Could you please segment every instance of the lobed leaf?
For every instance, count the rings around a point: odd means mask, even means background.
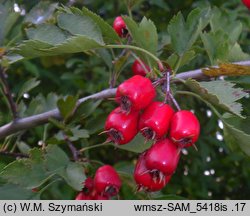
[[[237,101],[247,95],[247,93],[243,92],[241,88],[234,88],[235,84],[232,83],[227,81],[222,81],[218,80],[216,81],[202,82],[198,82],[194,80],[190,79],[186,81],[187,87],[188,85],[191,89],[191,90],[200,95],[203,99],[207,101],[213,105],[222,109],[227,112],[229,112],[240,117],[242,117],[241,113],[242,109],[242,105],[239,103],[235,101]]]
[[[190,12],[188,16],[186,22],[183,16],[180,12],[175,16],[173,17],[168,26],[168,31],[171,38],[171,43],[173,47],[173,48],[178,55],[181,56],[190,49],[197,39],[203,28],[204,29],[208,23],[210,19],[211,13],[210,9],[204,9],[202,10],[198,8],[197,8]]]

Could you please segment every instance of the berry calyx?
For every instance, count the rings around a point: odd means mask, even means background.
[[[153,102],[145,109],[143,113],[140,117],[139,124],[139,130],[142,134],[142,135],[148,139],[158,139],[164,136],[168,132],[170,124],[171,119],[174,114],[174,110],[168,105],[162,102],[154,101],[156,102]]]
[[[250,10],[250,0],[242,0],[243,4]]]
[[[172,175],[175,171],[179,161],[180,155],[180,150],[170,139],[166,138],[157,142],[147,150],[147,153],[145,157],[146,163],[147,168],[152,171],[162,172],[162,174],[167,175]]]
[[[141,60],[140,61],[136,59],[132,65],[132,70],[134,75],[137,75],[146,76],[147,73],[150,72],[150,67],[147,65]]]
[[[120,107],[118,107],[109,114],[105,123],[105,132],[106,132],[108,136],[108,140],[120,145],[125,144],[129,142],[134,138],[138,131],[138,125],[139,113],[135,111],[129,113],[125,113]]]
[[[104,196],[108,197],[117,195],[121,186],[121,181],[116,171],[112,166],[108,165],[105,165],[97,169],[94,179],[94,185],[96,192],[102,196]]]
[[[143,77],[139,75],[136,75],[130,78],[131,79],[126,80],[118,86],[116,94],[116,100],[120,105],[122,110],[126,111],[124,112],[129,112],[133,110],[138,111],[147,107],[152,101],[155,98],[156,92],[152,83],[151,82],[149,78]]]
[[[128,31],[125,23],[121,16],[117,16],[119,17],[116,17],[113,23],[113,27],[117,34],[121,37],[126,37],[128,35]]]
[[[197,118],[191,111],[186,110],[182,110],[175,113],[172,119],[170,129],[170,137],[173,142],[177,145],[182,148],[192,146],[198,139],[200,131],[200,124]]]
[[[172,176],[166,176],[159,172],[150,171],[146,166],[145,153],[141,155],[140,156],[136,164],[134,172],[134,178],[137,184],[137,187],[138,191],[143,190],[150,191],[148,192],[158,191],[160,190],[170,181],[171,177]]]

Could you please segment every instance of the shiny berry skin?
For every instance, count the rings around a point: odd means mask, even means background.
[[[150,171],[146,166],[145,155],[145,153],[143,153],[139,158],[136,164],[134,172],[134,177],[135,181],[137,184],[138,190],[144,189],[145,190],[150,192],[162,190],[161,189],[170,181],[171,177],[172,176],[167,176],[163,175],[160,173]]]
[[[135,60],[132,66],[132,70],[134,75],[137,75],[146,76],[147,73],[150,72],[150,67],[147,65],[141,60],[139,61],[140,60]]]
[[[142,134],[142,135],[148,139],[158,139],[164,136],[168,132],[170,124],[171,119],[174,114],[174,110],[168,105],[162,102],[154,101],[156,102],[153,102],[145,109],[143,113],[140,117],[139,124],[139,130]]]
[[[117,195],[121,186],[121,181],[116,171],[112,166],[108,165],[105,165],[101,167],[96,171],[94,179],[94,187],[97,193],[101,195],[101,196],[105,196],[108,197]]]
[[[124,112],[120,107],[118,107],[109,114],[105,123],[105,130],[108,136],[108,140],[120,145],[125,144],[129,142],[134,138],[138,131],[139,112],[133,111],[129,113]]]
[[[92,200],[92,197],[89,195],[87,195],[83,192],[79,192],[76,197],[75,200]]]
[[[147,107],[152,101],[155,97],[156,96],[156,92],[154,87],[149,78],[143,77],[139,75],[136,75],[126,80],[118,86],[116,94],[116,100],[124,111],[129,112],[132,110],[138,111]]]
[[[250,9],[250,0],[242,0],[243,4],[249,9]]]
[[[182,110],[175,113],[172,119],[170,127],[170,137],[172,141],[180,147],[182,148],[184,147],[188,147],[194,144],[198,139],[200,131],[200,124],[197,118],[191,111],[186,110]]]
[[[146,165],[149,170],[156,171],[163,173],[165,175],[172,175],[175,171],[177,167],[179,161],[180,155],[180,150],[170,139],[166,138],[157,142],[152,146],[149,148],[145,157],[146,163]]]
[[[116,17],[113,23],[113,28],[120,37],[126,37],[128,33],[128,31],[125,23],[121,16],[117,16],[119,17]]]

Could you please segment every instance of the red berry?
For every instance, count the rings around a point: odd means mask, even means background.
[[[123,112],[120,107],[118,107],[110,113],[106,120],[105,127],[106,132],[109,138],[107,139],[115,143],[120,145],[125,144],[129,142],[134,138],[138,131],[138,125],[139,113],[135,111],[128,113]]]
[[[198,120],[196,116],[191,112],[186,110],[182,110],[175,113],[172,119],[170,129],[170,137],[174,143],[178,145],[180,147],[188,147],[194,144],[198,139],[200,131],[200,125]]]
[[[116,17],[113,23],[113,27],[117,34],[121,37],[126,37],[128,33],[128,31],[125,23],[121,16],[117,16],[119,17]]]
[[[92,199],[95,200],[109,200],[109,197],[104,195],[99,194],[95,189],[94,189],[91,195]]]
[[[242,0],[243,4],[249,9],[250,9],[250,0]]]
[[[97,194],[93,197],[93,200],[108,200],[110,199],[106,196],[104,196]]]
[[[150,67],[147,65],[141,60],[139,61],[140,60],[135,60],[132,66],[132,70],[134,75],[137,75],[146,76],[147,73],[150,72]]]
[[[116,100],[124,111],[129,112],[132,110],[134,110],[138,111],[147,107],[152,101],[155,98],[156,92],[154,87],[150,80],[150,79],[143,77],[139,75],[136,75],[120,84],[117,89],[116,96]]]
[[[97,169],[94,179],[94,186],[97,193],[103,196],[107,196],[108,197],[117,195],[121,186],[121,181],[116,171],[112,166],[108,165],[105,165]]]
[[[139,129],[143,136],[147,138],[148,139],[158,139],[164,136],[168,131],[171,119],[174,114],[174,110],[168,105],[164,103],[155,101],[157,102],[153,102],[148,106],[140,117],[139,124]]]
[[[75,200],[92,200],[92,197],[88,195],[87,195],[83,192],[79,192],[76,197]]]
[[[84,189],[85,194],[89,194],[94,188],[94,182],[92,178],[90,177],[88,177],[84,182],[84,186],[83,191]]]
[[[180,149],[169,139],[164,139],[157,142],[149,149],[148,149],[147,153],[145,157],[146,161],[146,165],[149,170],[156,171],[160,172],[165,175],[172,175],[175,171],[179,161],[180,155]]]
[[[151,192],[160,190],[170,181],[171,177],[172,176],[166,176],[161,173],[153,171],[153,172],[147,169],[146,164],[145,157],[145,153],[141,155],[140,156],[135,167],[134,174],[134,178],[137,184],[138,188],[138,190],[143,189],[147,191],[151,191]]]

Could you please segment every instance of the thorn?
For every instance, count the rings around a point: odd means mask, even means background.
[[[150,172],[151,171],[147,170],[146,171],[140,174],[141,175],[142,175],[146,174]]]
[[[136,188],[135,194],[136,193],[140,192],[144,190],[144,187],[141,185],[137,185]]]
[[[105,134],[109,132],[109,130],[106,130],[101,132],[97,135],[100,135]]]
[[[196,145],[194,143],[193,145],[194,149],[198,152],[198,149]]]
[[[107,100],[114,101],[117,99],[115,98],[107,98]]]

